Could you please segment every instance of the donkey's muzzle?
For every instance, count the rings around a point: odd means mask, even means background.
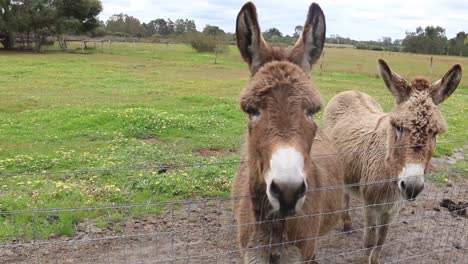
[[[414,200],[422,191],[424,188],[424,182],[419,181],[418,179],[406,179],[408,180],[401,181],[400,184],[401,191],[402,191],[406,199],[410,200]]]
[[[278,200],[279,204],[279,212],[282,217],[285,217],[295,215],[297,211],[301,209],[304,202],[305,195],[306,189],[306,185],[304,181],[298,184],[291,183],[285,184],[275,183],[277,182],[273,181],[272,182],[269,189],[271,196]]]

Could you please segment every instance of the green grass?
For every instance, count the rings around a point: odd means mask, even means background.
[[[52,52],[40,54],[0,51],[0,175],[0,211],[5,211],[47,208],[64,208],[129,203],[142,203],[201,197],[228,196],[236,165],[196,167],[180,167],[159,175],[153,169],[115,171],[111,169],[201,163],[205,164],[238,161],[237,151],[244,140],[246,117],[238,108],[238,97],[250,76],[235,47],[231,47],[228,53],[221,55],[216,65],[212,54],[197,53],[187,46],[180,45],[132,44],[116,43],[102,54],[97,50],[91,50],[90,54]],[[377,78],[376,61],[379,56],[385,58],[393,69],[409,79],[418,75],[426,75],[435,82],[453,63],[460,63],[468,70],[468,58],[434,56],[434,70],[430,74],[427,66],[430,56],[331,48],[325,50],[322,73],[314,68],[313,79],[325,102],[338,92],[354,89],[371,94],[387,111],[393,107],[393,99],[381,80]],[[0,217],[0,241],[11,240],[45,239],[53,235],[73,235],[79,223],[92,218],[100,227],[119,222],[123,214],[101,210],[90,212],[57,213],[27,214]],[[437,155],[450,154],[456,148],[467,143],[466,124],[468,79],[464,78],[456,93],[441,106],[449,126],[448,132],[438,138]],[[129,215],[141,215],[159,212],[161,208],[134,208]],[[204,157],[194,154],[201,149],[216,150],[223,154],[218,157]],[[101,171],[58,173],[65,170],[94,169],[105,169]],[[459,143],[442,143],[448,141],[462,141]],[[321,114],[316,119],[321,125]]]

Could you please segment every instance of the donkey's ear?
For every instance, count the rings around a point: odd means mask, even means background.
[[[448,71],[442,78],[431,85],[432,91],[433,96],[432,97],[435,104],[438,105],[450,96],[455,90],[459,84],[461,80],[462,76],[462,69],[460,65],[456,64],[450,69]]]
[[[303,68],[305,72],[309,72],[313,64],[315,64],[320,57],[325,43],[326,26],[324,13],[318,4],[312,3],[309,9],[307,17],[301,37],[298,40],[292,50],[291,55],[292,60]]]
[[[237,16],[236,29],[237,45],[244,60],[249,64],[251,72],[254,73],[259,66],[262,62],[261,50],[268,46],[267,45],[262,36],[258,21],[258,19],[255,5],[251,2],[247,2],[242,8]]]
[[[397,104],[398,104],[406,100],[409,96],[411,91],[407,81],[403,78],[391,70],[387,63],[384,60],[380,59],[378,61],[378,66],[380,74],[386,85],[389,90],[396,100]]]

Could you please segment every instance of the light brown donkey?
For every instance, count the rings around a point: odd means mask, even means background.
[[[327,137],[321,132],[314,121],[313,116],[321,107],[321,99],[309,80],[311,67],[319,58],[323,48],[325,37],[325,19],[321,8],[315,3],[310,6],[302,36],[291,49],[270,48],[262,37],[254,4],[246,3],[237,17],[237,44],[243,58],[250,66],[251,78],[241,97],[241,107],[249,116],[247,142],[241,158],[242,162],[232,185],[232,195],[236,197],[247,196],[234,201],[235,216],[239,225],[238,236],[244,263],[278,263],[313,262],[318,236],[331,230],[340,221],[340,215],[331,212],[343,210],[343,189],[326,190],[316,188],[344,185],[342,165],[332,153],[336,153]]]
[[[387,87],[396,100],[396,105],[391,113],[384,113],[379,104],[368,95],[357,91],[350,91],[341,93],[332,98],[324,112],[325,130],[332,139],[341,154],[339,158],[343,161],[346,184],[363,184],[349,191],[360,195],[364,201],[366,226],[364,237],[364,245],[366,252],[362,263],[379,264],[380,252],[388,231],[389,225],[399,211],[400,202],[404,199],[414,200],[424,187],[424,175],[428,169],[435,146],[437,134],[446,131],[446,124],[437,106],[453,93],[461,79],[461,65],[455,65],[444,75],[442,79],[432,84],[423,78],[417,78],[409,83],[391,70],[384,60],[379,60],[380,73]],[[348,213],[344,216],[345,230],[351,229],[351,220]],[[349,194],[345,195],[346,206],[349,207]]]

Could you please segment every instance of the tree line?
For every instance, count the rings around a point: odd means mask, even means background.
[[[113,36],[127,38],[146,38],[152,41],[159,41],[163,39],[190,43],[194,48],[200,51],[215,51],[219,43],[235,43],[235,34],[227,32],[214,25],[207,25],[199,32],[193,19],[182,18],[173,20],[161,18],[157,18],[146,23],[142,23],[138,18],[122,13],[113,15],[106,21],[99,21],[98,16],[102,10],[102,4],[100,0],[0,0],[0,42],[5,49],[20,48],[25,48],[38,50],[52,37],[57,40],[61,47],[66,48],[65,36],[86,35],[93,37]],[[325,39],[327,43],[351,45],[359,49],[398,51],[417,53],[468,56],[468,34],[462,31],[448,40],[444,28],[437,26],[429,26],[425,28],[418,27],[415,32],[406,32],[406,38],[393,40],[389,37],[384,37],[376,41],[359,41],[337,35],[331,35]],[[303,30],[302,26],[295,26],[293,35],[286,35],[276,28],[270,28],[263,32],[264,38],[276,45],[292,45],[297,39]]]
[[[97,17],[102,10],[102,5],[100,0],[0,0],[0,40],[4,48],[11,49],[18,46],[31,49],[40,50],[42,45],[46,42],[46,38],[50,36],[56,36],[84,34],[91,32],[100,25]]]

